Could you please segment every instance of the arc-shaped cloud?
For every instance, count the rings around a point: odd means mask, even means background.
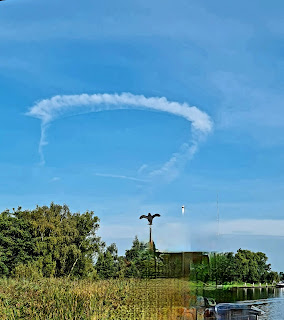
[[[146,97],[143,95],[136,95],[129,93],[124,93],[120,94],[98,94],[62,95],[58,95],[48,99],[41,100],[28,110],[27,115],[37,118],[41,120],[41,136],[39,146],[39,152],[44,163],[44,159],[42,149],[46,143],[46,131],[48,124],[60,117],[64,116],[91,112],[95,112],[109,110],[126,109],[130,108],[137,109],[141,109],[164,112],[179,116],[190,122],[195,133],[194,141],[191,141],[192,147],[187,144],[181,148],[187,149],[187,152],[181,151],[186,154],[190,149],[194,154],[197,149],[198,139],[197,137],[206,135],[213,129],[213,124],[209,115],[194,106],[190,106],[186,103],[181,103],[169,101],[164,97]],[[174,154],[172,158],[161,169],[154,172],[163,172],[176,161],[175,159],[179,158],[179,154]]]

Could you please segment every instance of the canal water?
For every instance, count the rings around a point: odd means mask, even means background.
[[[270,287],[268,288],[241,288],[219,289],[205,289],[199,288],[195,289],[194,295],[201,296],[209,298],[213,298],[217,303],[236,302],[247,302],[251,304],[264,311],[264,315],[260,316],[258,320],[284,320],[284,288],[275,288]]]

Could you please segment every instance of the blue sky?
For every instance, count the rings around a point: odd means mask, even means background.
[[[163,216],[155,221],[153,235],[158,248],[165,250],[236,250],[241,247],[266,252],[274,269],[283,271],[284,259],[278,254],[284,243],[284,169],[284,155],[283,62],[284,46],[283,3],[279,1],[239,1],[234,3],[226,1],[107,1],[24,1],[8,0],[0,4],[0,98],[1,115],[0,138],[0,210],[19,206],[32,209],[37,204],[66,203],[75,211],[94,210],[101,220],[100,234],[107,243],[116,241],[121,253],[130,246],[135,233],[143,240],[147,240],[148,230],[146,222],[138,220],[139,214],[159,212]],[[104,103],[102,112],[92,112],[93,104],[83,109],[78,103],[56,115],[50,111],[51,104],[46,105],[52,118],[45,131],[47,145],[42,146],[42,158],[39,152],[42,120],[26,114],[44,99],[51,99],[54,95],[109,94],[111,98],[124,92],[133,96],[164,97],[181,105],[196,106],[212,123],[212,130],[194,129],[194,122],[176,114],[176,105],[168,112],[127,105],[120,101],[115,110],[107,111]],[[219,193],[220,237],[216,238],[216,198]],[[186,215],[181,217],[181,205],[186,205]],[[171,159],[175,160],[173,165],[167,165]]]

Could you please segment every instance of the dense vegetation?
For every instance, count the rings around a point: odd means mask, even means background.
[[[150,250],[147,244],[141,242],[135,238],[131,249],[127,250],[124,257],[119,257],[117,248],[114,243],[107,247],[96,234],[99,227],[99,218],[93,212],[77,213],[71,213],[68,207],[57,205],[52,203],[49,207],[45,206],[30,210],[13,209],[11,213],[8,209],[0,214],[0,276],[9,277],[31,278],[50,277],[70,277],[94,279],[100,279],[129,277],[144,278],[157,276],[155,271],[162,261],[154,254],[154,250]]]
[[[211,254],[209,265],[205,263],[195,265],[192,271],[192,278],[205,282],[212,281],[221,284],[235,282],[249,283],[266,282],[271,283],[279,280],[279,276],[277,272],[271,270],[271,266],[267,262],[268,258],[263,252],[251,252],[253,251],[239,249],[235,255],[233,252]]]
[[[33,210],[23,210],[19,207],[11,212],[7,210],[0,214],[0,276],[35,279],[43,277],[66,277],[86,279],[133,278],[155,278],[165,276],[163,257],[159,255],[154,246],[151,250],[148,245],[139,241],[137,237],[133,241],[132,247],[126,251],[124,256],[118,256],[118,250],[114,243],[108,246],[96,235],[99,227],[99,219],[92,211],[83,213],[72,213],[66,205],[62,206],[51,203],[50,206],[37,207]],[[211,255],[209,261],[196,264],[191,266],[191,279],[206,282],[214,281],[218,283],[235,282],[270,282],[277,281],[279,277],[277,273],[272,271],[264,253],[260,252],[255,253],[248,250],[239,249],[236,254],[230,252]]]
[[[43,278],[39,280],[17,280],[10,278],[8,279],[0,279],[0,320],[38,320],[42,319],[47,320],[109,320],[113,319],[129,320],[150,319],[157,320],[170,319],[175,320],[183,314],[184,310],[183,306],[188,306],[190,293],[187,281],[172,279],[158,279],[149,281],[144,279],[115,279],[91,281],[87,280],[75,280],[56,278]]]
[[[131,247],[123,256],[119,256],[117,248],[114,243],[107,246],[97,235],[100,220],[92,211],[83,213],[72,213],[66,205],[62,206],[53,203],[49,206],[37,207],[33,210],[6,210],[0,214],[0,319],[145,319],[176,319],[184,313],[184,306],[188,306],[191,297],[188,279],[157,279],[166,275],[166,263],[154,245],[150,248],[148,244],[140,242],[136,236]],[[190,277],[194,280],[210,283],[251,282],[270,282],[278,280],[279,275],[271,270],[264,253],[238,249],[237,253],[217,253],[190,267]],[[180,265],[180,261],[172,261],[176,267]]]
[[[53,276],[57,277],[75,274],[79,276],[85,276],[94,273],[93,257],[94,253],[99,251],[101,244],[100,239],[96,236],[96,232],[99,226],[98,219],[93,212],[86,212],[82,214],[76,213],[72,214],[67,206],[56,205],[52,203],[49,207],[38,207],[34,210],[28,210],[22,211],[20,207],[12,212],[6,210],[0,214],[0,273],[2,276],[21,275],[35,275],[48,277]]]

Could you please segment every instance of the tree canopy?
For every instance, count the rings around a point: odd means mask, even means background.
[[[124,256],[119,256],[117,247],[114,242],[108,246],[97,236],[99,225],[99,218],[91,211],[72,213],[67,205],[59,205],[51,202],[50,206],[38,206],[33,210],[24,210],[20,207],[11,211],[7,210],[0,213],[0,277],[60,277],[99,278],[104,279],[122,277],[149,278],[166,276],[166,264],[161,254],[156,250],[155,245],[151,246],[138,240],[137,235],[133,241],[131,248],[126,251]],[[267,256],[263,253],[239,249],[235,254],[231,252],[211,254],[210,263],[204,261],[191,266],[190,273],[192,277],[203,282],[214,281],[221,283],[236,281],[251,282],[277,281],[279,277],[278,273],[271,271],[271,266],[267,262]]]
[[[62,206],[51,203],[50,207],[44,206],[40,207],[38,206],[33,210],[26,210],[22,211],[20,207],[12,212],[6,210],[0,214],[0,271],[2,275],[10,275],[14,272],[23,272],[23,269],[30,268],[44,276],[59,276],[75,274],[79,276],[83,276],[90,272],[94,271],[93,260],[94,254],[98,253],[101,243],[100,238],[96,234],[99,224],[99,219],[92,211],[83,213],[71,213],[67,205]]]
[[[220,253],[216,253],[211,255],[210,264],[210,268],[204,269],[203,272],[200,272],[198,280],[204,281],[206,277],[213,281],[220,283],[233,282],[246,282],[250,283],[263,282],[268,281],[266,282],[278,281],[278,274],[272,271],[271,270],[271,265],[267,262],[268,258],[264,253],[260,252],[254,252],[247,250],[239,249],[235,254],[232,252]]]

